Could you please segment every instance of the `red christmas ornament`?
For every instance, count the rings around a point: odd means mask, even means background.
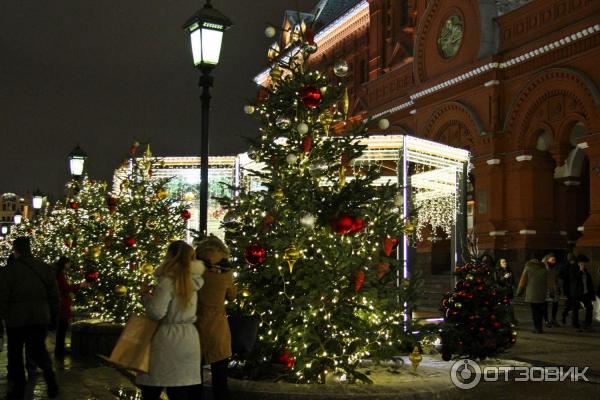
[[[258,90],[256,98],[257,102],[257,103],[261,103],[267,100],[269,96],[269,90],[263,86]]]
[[[99,278],[99,272],[97,271],[92,271],[94,272],[89,272],[85,274],[85,281],[89,283],[91,283],[96,282]]]
[[[361,218],[355,218],[352,223],[351,232],[351,233],[355,233],[360,231],[363,230],[366,225],[365,221]]]
[[[136,239],[133,237],[128,237],[124,239],[123,242],[127,247],[131,247],[135,246],[136,242]]]
[[[485,327],[479,327],[479,331],[483,333],[484,332],[486,331]]]
[[[348,215],[344,214],[340,214],[331,224],[332,228],[336,233],[341,234],[346,234],[351,232],[353,222],[353,218]]]
[[[69,208],[75,210],[77,210],[79,208],[79,204],[77,202],[73,201],[72,201],[70,202],[69,203]]]
[[[361,289],[365,281],[365,275],[364,271],[360,270],[359,270],[355,272],[354,277],[354,288],[356,293],[358,293]]]
[[[381,263],[377,264],[377,274],[379,279],[383,278],[384,275],[388,272],[390,268],[390,264],[388,263]],[[447,306],[448,302],[447,299],[444,299],[443,304],[445,306]]]
[[[384,241],[384,246],[383,251],[384,249],[384,254],[389,257],[391,254],[394,248],[399,244],[399,240],[395,238],[385,238]]]
[[[266,249],[259,244],[258,242],[247,247],[244,252],[245,259],[247,263],[253,266],[262,265],[266,260]]]
[[[181,212],[181,218],[186,221],[190,219],[192,215],[190,211],[186,209]]]
[[[300,91],[300,96],[301,100],[306,107],[312,108],[316,107],[320,104],[321,98],[321,93],[318,87],[312,86],[306,86]]]
[[[305,36],[306,41],[309,45],[313,45],[315,44],[314,40],[315,36],[315,34],[311,29],[307,28],[304,33],[304,38]]]
[[[291,369],[295,364],[296,360],[295,358],[291,356],[287,349],[283,351],[283,353],[277,358],[277,362],[284,365],[285,369]]]
[[[312,137],[310,136],[305,136],[302,141],[302,146],[303,152],[304,154],[308,154],[311,150],[312,146]]]
[[[500,329],[502,326],[502,324],[498,321],[497,321],[493,323],[493,327],[496,329]]]

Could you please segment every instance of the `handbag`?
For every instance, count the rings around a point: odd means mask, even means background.
[[[249,353],[253,348],[257,338],[259,321],[257,317],[251,316],[232,315],[228,317],[229,326],[231,333],[231,345],[233,354],[243,355]]]
[[[108,361],[116,366],[130,370],[145,373],[149,372],[150,366],[150,359],[151,341],[160,321],[152,320],[144,316],[132,315],[129,319],[114,348]]]

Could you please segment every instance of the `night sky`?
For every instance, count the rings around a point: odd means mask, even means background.
[[[193,67],[189,39],[181,26],[203,4],[204,0],[1,0],[0,8],[0,193],[12,191],[23,194],[39,187],[43,192],[61,196],[68,177],[67,154],[79,143],[89,156],[89,173],[92,178],[111,179],[113,169],[125,158],[132,141],[151,142],[153,153],[158,156],[200,155],[200,90],[197,85],[199,74]],[[285,9],[310,11],[318,0],[214,0],[213,5],[233,20],[235,26],[225,34],[220,64],[214,72],[215,84],[212,90],[210,155],[228,155],[246,150],[243,136],[256,135],[258,125],[241,111],[246,99],[255,97],[256,88],[251,79],[267,65],[265,54],[272,40],[263,36],[267,22],[280,26]]]

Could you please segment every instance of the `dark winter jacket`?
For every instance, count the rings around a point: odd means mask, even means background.
[[[579,269],[578,265],[575,261],[571,262],[567,262],[561,265],[559,269],[558,276],[560,282],[562,282],[561,288],[563,292],[568,298],[571,296],[570,289],[570,274],[572,269],[577,270]]]
[[[508,266],[505,268],[498,266],[495,271],[495,280],[498,286],[504,290],[509,299],[513,299],[514,295],[514,287],[516,287],[516,283],[512,269]]]
[[[55,277],[52,267],[31,256],[21,256],[11,261],[0,271],[0,315],[5,321],[7,327],[16,327],[36,325],[47,325],[56,318],[59,306],[59,294]]]
[[[569,278],[569,288],[570,296],[576,301],[588,299],[593,301],[595,297],[595,287],[594,287],[591,275],[585,268],[584,271],[580,271],[579,266],[571,268]],[[584,284],[584,276],[585,278],[585,287]]]
[[[517,297],[525,290],[525,301],[529,303],[543,303],[546,301],[547,287],[547,278],[548,274],[545,265],[536,259],[532,259],[525,264],[525,267],[520,280],[517,292]]]

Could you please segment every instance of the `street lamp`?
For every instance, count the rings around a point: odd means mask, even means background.
[[[87,153],[82,150],[78,144],[76,147],[68,156],[70,172],[73,178],[78,178],[83,174],[86,158],[87,160]]]
[[[200,231],[202,235],[207,235],[208,199],[208,152],[209,120],[210,88],[214,82],[210,72],[218,63],[222,44],[223,32],[232,26],[231,20],[212,6],[211,1],[207,0],[203,8],[197,11],[183,26],[190,36],[194,64],[202,73],[198,85],[203,88],[201,97],[202,111],[201,140],[201,174],[199,206],[200,216]]]
[[[0,234],[4,236],[6,236],[8,233],[8,226],[6,225],[2,225],[0,228]]]
[[[32,205],[34,209],[39,210],[42,208],[43,204],[43,193],[41,193],[39,189],[35,189],[37,190],[33,193],[32,200]]]
[[[20,224],[22,222],[23,216],[19,210],[17,210],[13,216],[13,220],[16,225]]]

